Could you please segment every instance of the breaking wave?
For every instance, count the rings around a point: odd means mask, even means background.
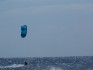
[[[58,67],[51,67],[50,70],[64,70]]]
[[[0,66],[0,68],[14,68],[23,67],[25,65],[21,64],[11,64],[13,65],[5,66]]]

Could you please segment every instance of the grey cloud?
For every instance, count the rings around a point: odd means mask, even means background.
[[[10,2],[12,2],[16,8],[12,7],[12,3],[10,6],[6,7],[6,4],[9,4],[7,0],[4,4],[3,7],[8,8],[8,9],[2,10],[2,12],[0,12],[0,34],[1,32],[0,39],[0,56],[3,57],[11,57],[16,56],[14,57],[29,56],[76,56],[93,55],[92,53],[93,45],[93,8],[92,10],[93,4],[91,3],[80,3],[82,4],[76,3],[71,3],[75,1],[73,1],[69,4],[66,3],[62,4],[63,3],[59,4],[53,5],[52,0],[51,1],[50,5],[48,5],[49,1],[46,2],[48,2],[47,5],[43,5],[44,3],[44,1],[39,2],[36,0],[36,2],[33,0],[33,2],[41,5],[41,6],[34,5],[30,5],[30,0],[23,2],[22,0],[18,0],[14,1],[10,0]],[[20,26],[24,24],[26,24],[28,27],[28,33],[26,38],[24,39],[23,40],[20,36]],[[62,2],[62,0],[59,0],[59,2]],[[0,9],[1,11],[1,6],[0,5]],[[55,0],[53,1],[57,2]],[[2,2],[4,2],[3,0]],[[23,5],[24,4],[26,5]]]
[[[87,12],[92,13],[93,11],[92,9],[93,5],[93,4],[66,4],[62,5],[53,5],[49,6],[37,7],[33,7],[19,8],[7,11],[1,13],[2,18],[3,18],[3,13],[4,14],[7,16],[5,16],[4,17],[6,17],[6,18],[10,16],[11,18],[11,16],[16,17],[18,17],[19,15],[19,17],[23,15],[28,16],[29,15],[30,16],[36,14],[53,14],[53,12],[56,16],[57,13],[61,13],[64,12],[62,13],[69,12],[83,12],[81,11],[85,12],[89,13]]]
[[[63,0],[2,0],[4,1],[0,1],[0,8],[1,12],[4,11],[10,10],[18,8],[23,8],[32,7],[43,6],[56,5],[70,4],[79,4],[90,3],[88,4],[93,3],[93,1],[91,0],[86,1],[88,0],[77,0],[79,1],[71,0],[67,0],[69,1]]]

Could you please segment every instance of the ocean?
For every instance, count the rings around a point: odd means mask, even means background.
[[[93,70],[93,56],[79,56],[77,57],[33,57],[19,58],[0,58],[0,70]],[[27,62],[28,64],[29,65],[24,65],[24,62]]]

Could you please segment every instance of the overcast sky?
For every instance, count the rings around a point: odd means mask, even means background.
[[[47,57],[72,56],[93,56],[93,0],[0,0],[0,57]],[[28,33],[26,37],[25,38],[21,38],[20,34],[21,34],[20,26],[26,24],[28,27]]]

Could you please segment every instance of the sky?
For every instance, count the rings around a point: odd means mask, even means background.
[[[93,0],[0,0],[0,57],[56,57],[73,56],[93,56]],[[28,27],[28,30],[27,35],[25,38],[21,38],[21,25],[25,25],[25,23]]]

